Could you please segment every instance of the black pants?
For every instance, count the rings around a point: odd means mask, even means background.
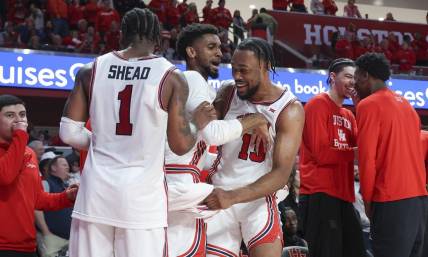
[[[0,257],[37,257],[36,253],[22,252],[12,251],[8,251],[0,250]]]
[[[428,198],[424,196],[389,202],[376,202],[372,203],[372,216],[371,233],[373,241],[372,245],[375,257],[422,257],[422,250],[424,239],[424,234],[427,216],[427,205]]]
[[[299,206],[302,217],[302,221],[303,237],[308,243],[310,257],[364,257],[366,256],[361,225],[359,218],[351,202],[350,203],[323,193],[317,193],[309,195],[304,195],[300,197]]]

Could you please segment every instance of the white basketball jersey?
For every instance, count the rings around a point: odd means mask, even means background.
[[[187,153],[181,156],[179,156],[173,153],[167,143],[165,155],[165,159],[167,178],[168,184],[176,182],[188,182],[192,183],[199,182],[200,171],[203,167],[208,145],[204,142],[199,135],[197,142],[193,148]],[[189,95],[185,106],[187,118],[191,120],[193,111],[204,101],[211,103],[214,101],[216,94],[215,90],[209,85],[199,72],[193,71],[185,71],[183,73],[187,81],[189,89]]]
[[[162,57],[151,57],[126,61],[113,52],[97,58],[93,66],[92,85],[90,105],[90,120],[93,134],[81,180],[81,184],[74,209],[73,217],[90,222],[101,223],[118,227],[136,229],[147,229],[167,226],[167,200],[164,171],[164,156],[168,115],[163,109],[160,97],[163,83],[175,66]]]
[[[252,183],[265,174],[271,171],[272,165],[273,144],[265,153],[263,150],[255,151],[255,144],[252,144],[251,134],[247,133],[240,138],[225,144],[219,148],[218,162],[214,166],[208,177],[214,185],[227,189],[232,189]],[[276,101],[272,102],[253,103],[246,100],[242,100],[237,96],[236,89],[234,89],[225,118],[227,120],[239,118],[251,113],[262,113],[267,119],[269,123],[269,133],[272,140],[274,139],[276,134],[275,127],[278,116],[288,105],[296,100],[296,98],[291,91],[286,89]]]

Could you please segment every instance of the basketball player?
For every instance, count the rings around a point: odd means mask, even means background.
[[[316,257],[366,256],[364,247],[362,230],[358,216],[352,204],[355,200],[354,185],[354,150],[357,138],[357,129],[355,117],[351,111],[343,107],[344,100],[354,95],[354,78],[355,64],[351,59],[340,58],[335,60],[330,64],[328,78],[329,90],[325,93],[318,94],[305,104],[305,122],[300,153],[300,170],[301,182],[299,207],[301,212],[304,238],[308,243],[311,256]]]
[[[428,208],[427,204],[426,175],[420,140],[420,120],[417,113],[407,100],[388,88],[386,82],[390,76],[390,64],[383,54],[373,53],[367,53],[356,59],[355,88],[361,100],[357,106],[356,115],[358,130],[358,141],[359,165],[361,193],[365,204],[367,216],[371,219],[371,231],[373,252],[376,257],[417,257],[422,256],[425,228]]]
[[[70,240],[70,256],[125,257],[167,256],[166,228],[167,224],[167,195],[163,170],[165,146],[167,135],[170,149],[178,154],[185,154],[194,144],[196,139],[184,114],[184,107],[188,94],[187,84],[181,73],[166,59],[153,55],[155,45],[159,43],[160,30],[157,16],[147,9],[134,8],[124,15],[121,26],[123,45],[128,46],[125,50],[109,53],[99,57],[92,63],[82,68],[76,78],[75,86],[66,104],[60,130],[60,135],[63,141],[79,149],[88,149],[88,155],[81,178],[81,189],[74,208]],[[215,111],[202,112],[208,105],[194,118],[197,129],[203,128],[215,115]],[[91,116],[92,138],[84,127],[84,123]]]
[[[225,144],[219,150],[220,161],[209,177],[216,188],[205,201],[210,209],[227,209],[213,216],[208,222],[208,256],[238,256],[242,239],[249,250],[251,257],[280,257],[282,252],[281,231],[277,206],[274,193],[286,185],[300,144],[304,120],[304,112],[301,104],[289,90],[280,88],[273,84],[269,77],[271,71],[275,71],[273,51],[269,44],[264,40],[256,38],[247,38],[239,44],[232,58],[232,72],[234,79],[234,85],[224,86],[214,102],[219,116],[226,120],[234,119],[253,113],[262,113],[269,121],[269,135],[273,141],[273,145],[268,146],[266,151],[262,143],[257,150],[252,140],[253,134],[247,132],[240,138]]]
[[[188,202],[202,202],[213,189],[212,185],[200,183],[200,170],[207,165],[205,157],[207,145],[221,145],[227,142],[241,137],[242,133],[248,131],[257,126],[267,126],[267,121],[262,114],[254,114],[239,119],[223,120],[213,120],[201,131],[196,145],[186,155],[178,156],[168,149],[165,156],[165,164],[169,193],[170,209],[176,209],[168,212],[168,237],[170,256],[206,256],[206,233],[203,218],[195,218],[195,213],[187,213],[182,209],[178,209],[173,207],[177,202],[177,197],[181,198],[185,195],[193,196],[187,199]],[[220,47],[221,43],[218,34],[217,28],[208,24],[199,24],[195,23],[184,28],[178,36],[177,47],[179,54],[185,58],[187,71],[183,73],[188,82],[189,88],[189,97],[186,103],[186,111],[190,114],[203,102],[213,102],[216,94],[214,89],[207,82],[208,77],[217,78],[219,66],[222,54]],[[190,191],[194,185],[198,188],[191,194],[172,195],[176,187],[184,186]],[[180,200],[181,208],[190,206]]]

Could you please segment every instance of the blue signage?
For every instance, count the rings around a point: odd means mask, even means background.
[[[42,52],[36,52],[28,50],[14,51],[0,50],[0,87],[9,87],[60,90],[72,90],[75,76],[80,67],[87,63],[93,61],[94,57],[81,56],[77,55],[54,55]],[[280,87],[286,87],[292,91],[302,102],[306,102],[312,97],[317,94],[328,90],[328,86],[326,83],[326,72],[323,70],[297,70],[289,68],[277,69],[277,74],[272,75],[272,81]],[[398,93],[404,96],[415,108],[422,109],[428,109],[428,80],[416,80],[394,79],[388,81],[390,87]],[[216,89],[220,88],[223,81],[232,79],[231,70],[230,65],[223,65],[220,69],[218,79],[210,79],[208,83]],[[183,71],[186,65],[180,63],[176,66]],[[351,105],[351,101],[348,100],[344,103]]]

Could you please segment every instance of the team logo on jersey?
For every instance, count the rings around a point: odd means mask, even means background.
[[[340,141],[344,142],[348,141],[346,139],[346,135],[343,131],[342,129],[338,129],[338,133],[339,139]]]

